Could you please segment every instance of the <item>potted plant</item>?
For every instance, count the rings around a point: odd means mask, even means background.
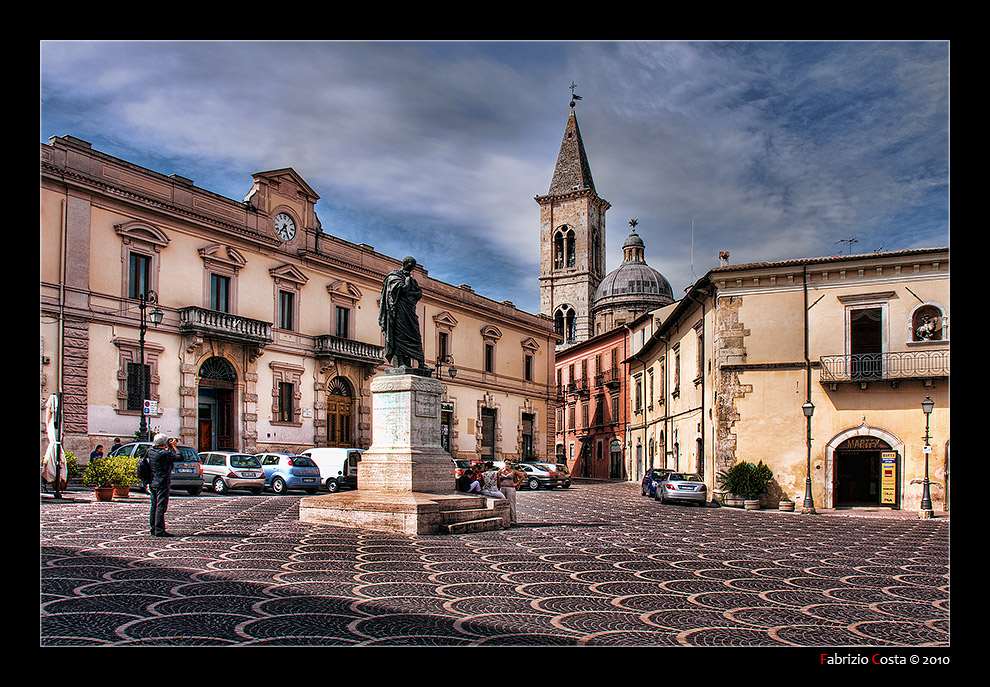
[[[720,471],[717,477],[717,481],[724,495],[723,503],[728,507],[733,507],[740,508],[744,506],[742,493],[745,489],[745,484],[748,474],[748,463],[738,463],[729,469]]]
[[[100,458],[89,462],[83,474],[83,484],[94,487],[97,501],[112,501],[114,493],[114,483],[119,480],[119,468],[112,459]]]
[[[728,470],[721,471],[718,476],[719,483],[725,491],[729,492],[729,496],[734,498],[727,498],[727,505],[741,499],[743,507],[748,510],[755,510],[760,508],[760,496],[764,494],[773,477],[772,470],[761,461],[756,465],[744,461],[737,464]]]
[[[117,469],[117,475],[113,484],[114,488],[114,495],[118,497],[128,497],[131,486],[137,483],[139,479],[137,472],[137,466],[138,458],[125,456],[116,456],[103,460],[113,460]]]

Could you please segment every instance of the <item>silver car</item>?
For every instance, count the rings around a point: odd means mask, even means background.
[[[674,472],[667,475],[657,486],[655,499],[662,503],[673,501],[690,501],[705,506],[707,499],[707,488],[701,476],[690,473],[680,473]]]
[[[201,452],[204,484],[211,486],[214,492],[222,494],[232,489],[246,489],[255,494],[261,494],[265,484],[264,472],[261,463],[258,458],[252,455],[237,452],[225,451],[215,451],[213,452]]]

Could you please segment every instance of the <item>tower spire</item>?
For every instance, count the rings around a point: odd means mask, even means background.
[[[572,83],[571,87],[572,93],[571,108],[550,187],[548,195],[556,195],[585,189],[595,191],[595,187],[574,109],[575,101],[582,98],[572,92],[576,86]]]

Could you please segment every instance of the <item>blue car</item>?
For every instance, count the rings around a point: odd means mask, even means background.
[[[264,473],[265,487],[270,489],[277,494],[283,494],[292,489],[301,489],[310,494],[316,494],[321,483],[319,467],[310,457],[281,453],[262,453],[255,456],[260,460]]]
[[[657,468],[648,469],[642,480],[641,487],[642,495],[645,496],[655,497],[657,485],[669,474],[673,472],[673,469]]]

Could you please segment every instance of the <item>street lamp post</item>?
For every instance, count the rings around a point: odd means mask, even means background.
[[[811,422],[815,407],[809,398],[801,407],[806,418],[807,426],[807,452],[806,485],[805,496],[802,509],[802,513],[807,514],[815,514],[815,510],[812,491],[811,464],[811,451],[812,437]]]
[[[139,369],[139,385],[141,396],[141,418],[139,428],[139,440],[148,441],[148,427],[144,401],[147,394],[148,386],[146,378],[145,353],[145,337],[147,328],[146,317],[146,309],[149,303],[154,306],[147,317],[157,327],[162,321],[164,313],[157,306],[157,293],[151,289],[139,295],[140,326],[139,333],[140,364]]]
[[[925,446],[924,450],[925,458],[925,473],[922,499],[921,500],[919,517],[926,518],[932,518],[932,503],[930,495],[929,469],[930,443],[930,427],[929,420],[935,404],[928,394],[926,394],[926,399],[921,403],[926,421]]]
[[[437,357],[436,364],[436,379],[443,380],[442,366],[447,364],[450,378],[456,377],[457,369],[453,366],[454,362],[452,356],[448,355],[441,355]]]

